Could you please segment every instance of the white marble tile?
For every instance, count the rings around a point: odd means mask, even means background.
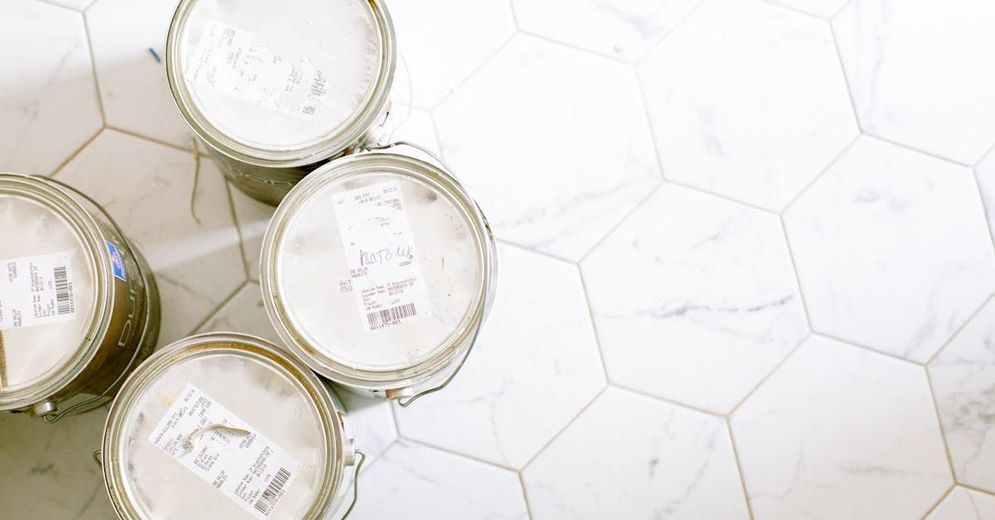
[[[11,519],[62,519],[109,520],[116,518],[105,491],[100,468],[91,455],[99,448],[106,410],[102,409],[81,416],[64,418],[54,426],[25,415],[0,414],[0,480],[0,517]]]
[[[235,216],[241,237],[244,259],[247,266],[249,279],[253,281],[259,282],[259,269],[262,241],[273,214],[277,208],[256,200],[241,192],[233,185],[229,184]]]
[[[812,336],[731,417],[731,427],[752,509],[757,519],[845,519],[920,518],[953,484],[924,368],[820,336]]]
[[[957,486],[925,520],[995,520],[995,496],[985,494],[962,487]]]
[[[8,0],[0,3],[0,125],[0,171],[48,175],[101,128],[102,122],[82,16],[66,9],[32,0]]]
[[[633,62],[646,53],[693,10],[700,0],[614,0],[610,2],[598,0],[512,0],[518,26],[523,31],[539,35],[605,55]]]
[[[358,520],[413,519],[454,520],[482,519],[497,520],[525,520],[529,518],[518,478],[513,472],[415,444],[402,441],[396,443],[364,472],[360,482],[360,499],[355,510],[350,518]]]
[[[867,132],[971,165],[995,142],[995,61],[991,59],[991,49],[995,48],[995,3],[988,0],[948,0],[939,5],[929,0],[852,0],[832,21],[862,128]]]
[[[581,263],[610,381],[720,413],[727,413],[783,359],[808,333],[801,300],[778,217],[676,185],[666,185],[635,212]]]
[[[42,1],[53,4],[77,10],[82,11],[91,5],[95,0],[40,0]]]
[[[224,179],[210,160],[201,160],[193,213],[190,207],[191,193],[194,189],[195,155],[110,130],[106,130],[58,174],[58,179],[68,183],[87,193],[106,208],[142,252],[155,272],[162,303],[162,325],[159,344],[163,345],[186,336],[245,281],[245,271],[239,254],[238,237],[233,221]]]
[[[424,109],[431,109],[435,106],[508,40],[516,31],[509,0],[477,0],[473,2],[458,0],[387,0],[387,6],[396,30],[398,42],[397,47],[410,72],[411,97],[413,106]]]
[[[108,125],[120,128],[187,148],[193,148],[193,134],[181,116],[169,91],[165,73],[165,55],[166,35],[177,0],[148,0],[137,2],[130,0],[98,0],[86,13],[102,100]]]
[[[982,309],[932,362],[929,367],[934,392],[954,467],[959,481],[995,492],[995,303],[989,301]]]
[[[995,148],[980,161],[975,165],[974,170],[976,175],[986,214],[991,231],[995,236]]]
[[[828,20],[850,1],[848,0],[764,0],[776,4],[783,5],[783,6],[801,11]]]
[[[260,286],[254,282],[249,282],[234,294],[232,299],[210,316],[205,323],[198,328],[197,333],[218,332],[235,332],[253,335],[270,341],[277,345],[282,347],[282,342],[268,317],[263,301]]]
[[[342,389],[335,391],[347,413],[347,427],[355,442],[356,449],[361,451],[367,456],[363,470],[364,475],[370,469],[371,463],[379,458],[398,438],[391,402],[383,399],[366,397]]]
[[[920,362],[928,360],[968,318],[995,289],[995,257],[971,170],[865,136],[832,166],[785,214],[785,224],[814,330]]]
[[[407,409],[397,409],[401,435],[509,467],[520,468],[541,450],[543,446],[604,388],[605,380],[599,352],[577,267],[513,247],[503,246],[499,248],[500,268],[497,300],[479,341],[466,365],[447,390],[426,398]]]
[[[665,177],[778,211],[791,201],[811,180],[857,136],[858,131],[828,24],[811,17],[759,1],[706,0],[640,64],[640,73]]]
[[[612,388],[601,396],[522,473],[532,512],[536,520],[597,520],[610,518],[707,519],[735,520],[749,518],[729,436],[723,420],[664,403],[638,394]]]
[[[446,159],[480,199],[500,238],[573,260],[580,258],[661,181],[634,72],[625,64],[521,34],[433,113]]]

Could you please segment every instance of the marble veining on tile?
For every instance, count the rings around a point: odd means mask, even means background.
[[[402,436],[519,469],[529,460],[586,405],[604,388],[605,381],[597,344],[576,266],[508,246],[500,246],[499,253],[501,274],[495,305],[472,356],[447,390],[406,409],[396,410]]]
[[[444,157],[480,199],[499,236],[514,243],[573,260],[580,258],[661,181],[634,73],[624,64],[529,36],[519,35],[434,112]]]
[[[995,289],[995,256],[972,172],[967,168],[864,136],[785,213],[784,221],[814,330],[923,363],[939,349]]]
[[[869,133],[906,144],[966,164],[972,164],[995,143],[995,62],[991,58],[991,49],[995,47],[995,3],[985,0],[952,0],[937,4],[929,0],[852,0],[832,21],[862,128]]]
[[[32,0],[6,0],[0,10],[0,129],[0,171],[49,175],[78,148],[99,131],[102,123],[82,15],[63,8]]]
[[[735,412],[731,419],[731,428],[755,518],[772,519],[846,519],[919,518],[949,489],[952,480],[923,367],[814,335]]]
[[[610,388],[579,416],[522,474],[534,517],[543,520],[598,520],[607,518],[710,519],[749,519],[729,436],[723,420],[674,406],[631,392]]]
[[[610,381],[720,413],[727,413],[787,355],[808,333],[804,312],[778,217],[706,194],[668,184],[648,200],[581,263]]]
[[[929,369],[942,424],[957,476],[961,482],[986,489],[995,493],[995,303],[989,301],[981,310],[930,364]]]
[[[828,23],[757,0],[706,0],[638,66],[665,177],[773,210],[782,210],[811,180],[857,136],[858,130]]]

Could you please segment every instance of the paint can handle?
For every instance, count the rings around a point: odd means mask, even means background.
[[[358,496],[358,483],[362,467],[366,459],[365,451],[355,450],[355,454],[358,458],[358,461],[355,466],[353,484],[353,496],[352,501],[347,509],[341,518],[341,520],[345,520],[352,512],[357,502]]]

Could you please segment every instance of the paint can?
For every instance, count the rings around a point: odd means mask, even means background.
[[[157,289],[150,267],[114,221],[93,199],[58,181],[43,177],[4,173],[0,175],[0,411],[28,412],[52,423],[65,415],[86,412],[107,403],[128,373],[154,349],[159,329],[160,309]]]
[[[275,206],[295,184],[316,167],[375,139],[390,126],[391,94],[397,59],[394,29],[382,0],[182,0],[178,5],[168,33],[165,59],[167,79],[180,112],[232,184],[252,197]]]

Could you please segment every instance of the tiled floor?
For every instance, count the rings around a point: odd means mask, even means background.
[[[995,2],[984,0],[390,0],[404,61],[398,89],[414,108],[398,135],[438,149],[481,200],[499,234],[502,265],[498,300],[478,349],[452,388],[403,411],[381,402],[347,398],[358,442],[370,455],[356,519],[866,519],[995,520],[995,257],[989,215],[995,216]],[[0,3],[0,169],[56,176],[91,193],[108,208],[140,246],[156,272],[165,305],[162,344],[197,331],[235,329],[276,339],[260,302],[256,256],[271,210],[227,186],[178,116],[163,79],[163,39],[175,0],[5,0]],[[99,442],[103,411],[49,426],[23,417],[0,416],[0,518],[109,519],[113,516],[90,454]]]

